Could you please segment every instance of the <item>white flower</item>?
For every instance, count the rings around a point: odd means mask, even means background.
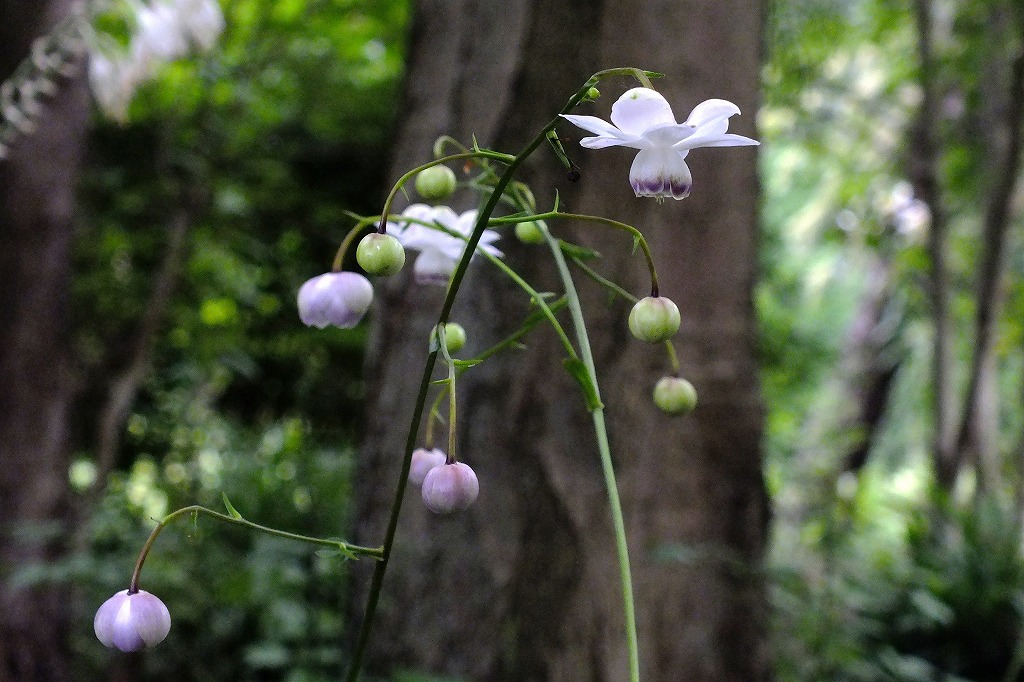
[[[398,225],[392,225],[397,237],[405,248],[420,251],[413,268],[416,281],[421,284],[431,284],[446,285],[463,254],[466,244],[464,240],[418,223],[399,221]],[[427,223],[436,223],[456,233],[469,237],[476,223],[478,212],[474,209],[458,215],[448,206],[431,207],[424,204],[412,204],[401,214]],[[502,252],[492,245],[500,236],[496,231],[487,229],[483,231],[478,247],[491,254],[501,258]]]
[[[124,121],[129,105],[139,83],[138,71],[128,58],[111,58],[99,49],[90,54],[88,76],[92,91],[101,109],[109,116],[118,121]]]
[[[132,594],[125,590],[114,595],[100,606],[94,618],[94,631],[101,643],[108,647],[115,647],[124,652],[136,651],[146,646],[154,646],[163,640],[167,635],[171,626],[171,618],[168,610],[161,600],[148,592],[140,590]]]
[[[729,117],[741,113],[736,105],[725,100],[709,99],[697,105],[683,124],[677,123],[669,104],[660,94],[650,88],[633,88],[624,93],[611,108],[611,124],[594,116],[562,115],[571,123],[597,136],[580,139],[581,146],[597,149],[613,146],[624,146],[640,150],[630,169],[630,181],[636,196],[685,198],[690,191],[693,180],[685,159],[690,149],[701,147],[713,147],[759,145],[758,141],[739,135],[726,133]]]
[[[333,272],[320,275],[305,282],[299,290],[297,301],[300,318],[306,325],[321,328],[333,325],[343,328],[352,328],[362,319],[372,302],[373,288],[367,278],[357,273],[349,272]]]
[[[208,50],[212,48],[225,28],[225,21],[223,13],[217,0],[179,0],[178,4],[179,20],[183,28],[201,50]]]
[[[138,31],[133,39],[134,45],[141,59],[149,61],[152,68],[159,61],[171,61],[184,56],[188,50],[188,40],[178,7],[164,2],[157,2],[150,6],[141,8],[138,13]]]

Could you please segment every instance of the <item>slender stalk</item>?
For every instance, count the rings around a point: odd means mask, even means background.
[[[358,678],[369,637],[385,574],[393,546],[417,435],[438,352],[434,349],[427,357],[406,443],[406,449],[383,545],[383,554],[372,575],[366,609],[347,677],[348,682],[355,682]],[[477,221],[463,254],[453,274],[439,315],[438,324],[446,323],[471,259],[494,211],[519,166],[528,157],[545,141],[548,132],[561,120],[557,115],[510,161],[478,215]],[[658,75],[635,68],[621,68],[602,71],[595,74],[571,97],[559,113],[568,113],[579,104],[588,90],[604,78],[615,76],[632,76],[649,86],[649,77]],[[399,188],[414,172],[410,172],[401,177],[389,195],[381,215],[388,216],[391,203]],[[442,159],[420,167],[420,169],[443,162]],[[507,155],[494,155],[501,160],[505,162]],[[635,654],[635,626],[632,648]],[[381,217],[381,225],[385,224],[385,218]]]
[[[347,554],[368,556],[380,560],[383,555],[383,547],[373,548],[350,544],[341,540],[319,538],[282,531],[251,522],[239,516],[226,515],[198,505],[191,505],[172,512],[159,521],[142,548],[130,581],[128,592],[132,594],[138,592],[138,583],[142,568],[150,550],[163,529],[179,517],[188,514],[205,514],[224,522],[241,526],[274,536],[338,549]]]
[[[601,403],[596,370],[580,302],[573,281],[558,240],[553,237],[544,225],[539,227],[545,236],[556,263],[564,287],[581,355],[597,400],[591,411],[607,491],[614,529],[617,556],[619,564],[631,682],[639,682],[639,659],[634,600],[625,528],[604,417],[604,412]]]
[[[651,295],[657,298],[659,291],[657,273],[649,246],[642,233],[636,228],[625,223],[604,217],[554,211],[525,216],[513,216],[505,218],[491,219],[489,225],[510,224],[531,221],[555,219],[563,219],[589,221],[604,225],[629,233],[634,239],[643,252],[651,279]]]

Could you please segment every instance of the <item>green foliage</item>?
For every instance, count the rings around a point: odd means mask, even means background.
[[[222,494],[248,519],[280,528],[334,537],[348,536],[352,452],[359,425],[365,328],[308,330],[296,316],[295,295],[303,280],[329,270],[338,243],[351,224],[346,212],[371,213],[379,206],[403,57],[409,3],[329,0],[225,1],[227,30],[213,54],[170,65],[138,94],[123,125],[97,120],[82,189],[81,230],[75,253],[74,319],[82,385],[76,441],[81,454],[69,475],[83,493],[101,471],[92,456],[96,426],[112,382],[135,358],[142,318],[159,302],[153,292],[179,220],[189,225],[172,290],[148,353],[150,370],[132,410],[118,457],[82,540],[84,551],[59,565],[23,567],[23,581],[74,580],[81,593],[81,623],[86,623],[99,603],[127,585],[136,556],[156,518],[189,503],[222,509]],[[194,527],[182,520],[161,533],[140,581],[169,605],[174,627],[156,655],[145,655],[140,662],[145,679],[337,679],[344,665],[347,561],[336,553],[324,553],[201,518]],[[98,647],[88,627],[73,628],[83,678],[101,679],[124,662]]]

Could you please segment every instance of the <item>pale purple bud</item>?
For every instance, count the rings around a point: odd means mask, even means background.
[[[161,600],[152,594],[141,590],[133,594],[129,594],[128,589],[115,594],[101,605],[94,618],[94,631],[101,643],[108,647],[114,647],[125,652],[136,651],[147,646],[154,646],[163,640],[167,635],[171,626],[171,618],[168,610]]]
[[[446,463],[446,454],[441,450],[436,448],[428,450],[423,448],[418,448],[412,453],[412,457],[409,476],[409,481],[417,486],[421,486],[425,478],[429,471],[436,467]]]
[[[298,304],[299,316],[304,323],[321,329],[329,325],[333,325],[343,328],[353,328],[362,318],[368,309],[373,297],[373,289],[368,279],[360,274],[349,272],[325,273],[313,278],[304,283],[298,292]]]
[[[422,485],[422,496],[425,504],[434,513],[445,514],[468,508],[475,500],[479,493],[479,482],[475,473],[468,465],[459,462],[434,467],[427,473]]]

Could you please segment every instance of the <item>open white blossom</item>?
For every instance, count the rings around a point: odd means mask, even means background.
[[[90,56],[89,79],[92,90],[101,109],[114,119],[123,121],[132,98],[141,85],[156,74],[160,67],[167,63],[187,56],[191,44],[205,51],[213,47],[225,26],[224,16],[217,0],[157,0],[149,3],[136,4],[135,29],[127,49],[94,44]]]
[[[405,248],[420,251],[413,268],[416,281],[421,284],[446,285],[465,249],[466,242],[459,238],[419,223],[399,221],[397,225],[392,226],[395,235]],[[467,211],[459,215],[447,206],[431,207],[425,204],[412,204],[401,215],[428,223],[435,223],[467,237],[472,233],[478,214],[476,210]],[[500,236],[496,231],[487,229],[483,232],[478,246],[486,252],[499,257],[503,255],[493,244]]]
[[[699,147],[714,147],[758,145],[756,140],[727,132],[729,118],[741,112],[736,105],[725,100],[709,99],[697,105],[684,123],[677,123],[669,103],[653,89],[639,87],[628,90],[612,105],[611,124],[595,116],[563,115],[569,122],[597,136],[580,139],[581,146],[597,149],[613,146],[624,146],[640,150],[631,167],[630,180],[636,196],[686,198],[693,183],[685,158],[690,150]]]

